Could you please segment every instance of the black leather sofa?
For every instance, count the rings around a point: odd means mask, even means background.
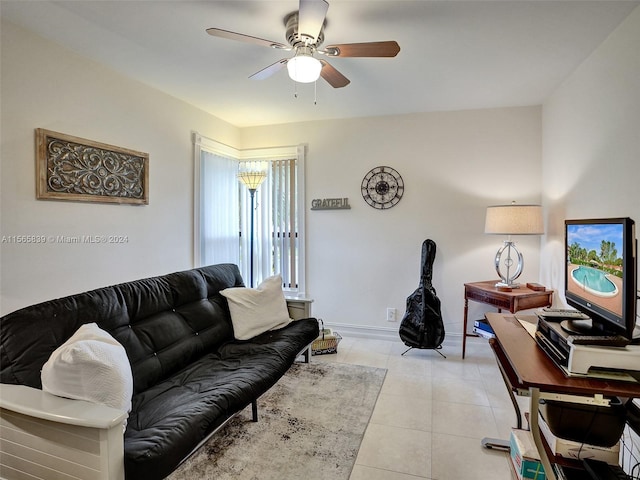
[[[256,400],[275,384],[318,335],[318,325],[315,319],[296,320],[280,330],[270,331],[246,341],[235,341],[227,301],[219,292],[225,288],[244,286],[238,268],[230,264],[221,264],[126,283],[33,305],[0,318],[0,382],[41,388],[40,370],[53,351],[64,342],[84,323],[95,322],[124,346],[132,368],[134,393],[124,438],[124,469],[127,480],[160,479],[168,475],[208,437],[236,413],[253,403],[255,413]]]

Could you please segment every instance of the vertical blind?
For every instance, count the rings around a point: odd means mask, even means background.
[[[298,223],[297,198],[298,190],[296,170],[297,166],[296,159],[269,160],[268,176],[256,193],[255,229],[256,235],[254,242],[254,276],[257,284],[272,274],[281,274],[283,281],[283,288],[295,290],[299,287]],[[242,236],[241,249],[241,256],[244,260],[249,257],[250,245],[250,197],[246,187],[241,187],[242,206],[241,227]],[[243,274],[249,275],[248,262],[241,262],[247,267]]]
[[[297,270],[298,272],[297,243],[299,238],[297,221],[296,202],[297,183],[296,178],[296,159],[280,160],[271,162],[272,209],[273,225],[272,231],[274,271],[279,271],[283,279],[283,287],[293,289],[298,288]]]

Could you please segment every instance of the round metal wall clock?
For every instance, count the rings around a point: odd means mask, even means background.
[[[367,173],[363,179],[361,186],[361,192],[364,199],[371,207],[378,209],[387,209],[393,207],[400,201],[404,192],[404,183],[402,177],[395,169],[385,166],[380,166],[374,168]]]

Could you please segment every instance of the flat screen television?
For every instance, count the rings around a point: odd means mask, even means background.
[[[592,335],[621,335],[632,340],[636,321],[637,275],[635,224],[631,218],[611,218],[609,219],[565,220],[565,297],[569,305],[591,317],[590,321],[569,320],[562,322],[562,327],[572,333]]]

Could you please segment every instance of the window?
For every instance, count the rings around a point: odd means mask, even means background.
[[[243,161],[267,161],[269,166],[266,179],[256,191],[254,215],[254,286],[270,275],[281,274],[283,278],[283,289],[302,294],[305,290],[304,259],[304,145],[286,147],[244,150],[237,150],[194,133],[195,158],[194,241],[194,264],[198,266],[216,263],[234,263],[238,265],[247,285],[249,284],[250,232],[251,206],[249,190],[237,180],[238,164]]]

